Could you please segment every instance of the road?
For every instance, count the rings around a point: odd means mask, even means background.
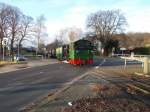
[[[63,63],[54,63],[56,64],[52,64],[36,67],[30,68],[22,70],[5,73],[1,73],[0,76],[0,112],[16,112],[20,111],[23,107],[31,103],[44,96],[55,89],[59,89],[60,88],[66,83],[70,81],[74,78],[82,74],[88,70],[89,70],[90,67],[89,66],[77,67],[67,64]],[[93,67],[97,66],[101,67],[102,66],[119,66],[124,64],[123,60],[113,59],[109,58],[103,59],[105,58],[101,58],[94,61]]]
[[[59,89],[64,84],[67,82],[71,81],[74,78],[82,74],[87,71],[89,67],[76,67],[68,64],[62,63],[58,63],[54,64],[51,64],[43,66],[30,68],[16,71],[5,73],[1,73],[0,76],[0,112],[18,112],[25,106],[35,101],[39,98],[42,97],[47,94],[51,91],[55,89]]]

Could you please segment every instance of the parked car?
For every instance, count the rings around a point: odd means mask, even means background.
[[[26,61],[28,59],[22,55],[16,55],[15,57],[14,55],[14,60],[19,61]]]

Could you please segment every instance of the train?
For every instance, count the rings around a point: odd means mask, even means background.
[[[94,53],[93,52],[93,48],[94,48],[92,43],[90,41],[83,39],[79,39],[81,40],[78,40],[69,44],[60,46],[61,47],[56,48],[51,50],[50,53],[51,57],[53,57],[57,58],[57,59],[62,61],[63,60],[67,60],[70,64],[75,65],[79,65],[92,64],[93,62],[93,57]]]

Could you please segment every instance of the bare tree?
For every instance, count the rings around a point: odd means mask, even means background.
[[[18,34],[20,21],[20,17],[22,14],[18,8],[16,7],[11,6],[9,5],[1,4],[0,17],[0,32],[1,42],[5,36],[6,37],[9,38],[10,42],[10,48],[11,52],[10,50],[12,56],[12,60],[13,60],[14,52],[13,53],[14,47],[14,42]]]
[[[22,14],[18,8],[10,6],[7,6],[7,10],[9,15],[8,16],[8,22],[9,26],[8,31],[10,38],[10,52],[12,57],[12,61],[14,60],[13,56],[14,58],[14,45],[15,39],[16,39],[19,32],[20,25],[19,27],[20,23],[20,17]]]
[[[81,38],[82,38],[82,30],[79,28],[72,27],[72,29],[71,27],[68,33],[69,41],[69,42],[73,42]]]
[[[35,25],[35,36],[37,39],[37,47],[36,54],[37,54],[39,50],[39,46],[40,42],[42,39],[43,36],[44,38],[46,28],[45,25],[45,20],[46,20],[44,16],[45,15],[42,15],[38,17]]]
[[[67,44],[71,42],[73,42],[81,38],[82,38],[82,30],[79,28],[73,27],[68,28],[62,29],[57,33],[56,38],[59,42],[59,44]]]
[[[31,29],[33,25],[33,18],[29,16],[23,15],[22,14],[21,18],[19,32],[18,38],[17,39],[18,43],[17,43],[19,48],[19,52],[23,41],[26,40],[30,40],[27,38],[31,37],[32,33],[31,35],[32,31]]]
[[[65,29],[61,29],[56,35],[56,39],[55,40],[56,44],[58,40],[59,42],[58,43],[59,45],[58,46],[62,45],[66,43],[67,43],[67,35],[68,29],[67,28],[63,28]]]
[[[122,14],[120,10],[111,10],[103,11],[101,10],[88,16],[87,21],[87,27],[91,29],[93,31],[94,31],[97,37],[97,40],[101,41],[102,45],[102,46],[104,49],[104,51],[108,52],[108,48],[109,49],[107,45],[108,45],[107,43],[111,40],[114,34],[122,32],[124,29],[125,24],[126,26],[126,22],[127,24],[125,16]],[[106,54],[108,54],[107,52]]]
[[[61,46],[61,42],[56,38],[53,42],[47,45],[46,47],[48,50],[49,51],[52,49],[59,47],[60,44]]]
[[[8,14],[9,16],[7,9],[7,5],[0,3],[0,47],[1,53],[3,51],[2,44],[2,42],[4,37],[7,38],[8,38],[7,32],[8,26]]]
[[[17,7],[9,6],[11,5],[1,4],[0,2],[0,48],[2,53],[2,42],[4,37],[8,38],[9,42],[10,49],[10,53],[12,57],[12,60],[14,60],[14,46],[16,45],[16,41],[19,47],[17,48],[20,48],[24,40],[27,40],[27,37],[32,37],[30,38],[31,42],[32,40],[31,38],[36,35],[38,46],[39,49],[39,45],[41,38],[41,37],[45,36],[45,33],[42,32],[45,30],[44,22],[45,20],[44,16],[40,16],[37,20],[33,28],[33,21],[32,17],[27,16],[22,13]],[[32,33],[34,32],[34,34]],[[33,30],[34,28],[34,31]]]

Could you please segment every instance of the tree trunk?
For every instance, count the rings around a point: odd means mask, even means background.
[[[0,47],[0,55],[2,55],[3,51],[2,38],[0,41],[1,41],[0,44],[1,42]]]
[[[102,55],[107,56],[109,55],[109,51],[108,48],[104,48],[104,54]]]
[[[10,47],[12,48],[10,48],[11,60],[14,61],[14,50],[13,46],[14,40],[12,38],[11,43]]]
[[[3,44],[2,46],[3,37],[4,37],[2,32],[0,32],[0,55],[4,54],[3,53]]]
[[[22,44],[21,46],[22,41],[20,41],[19,44],[19,49],[18,49],[20,54],[21,54]]]

